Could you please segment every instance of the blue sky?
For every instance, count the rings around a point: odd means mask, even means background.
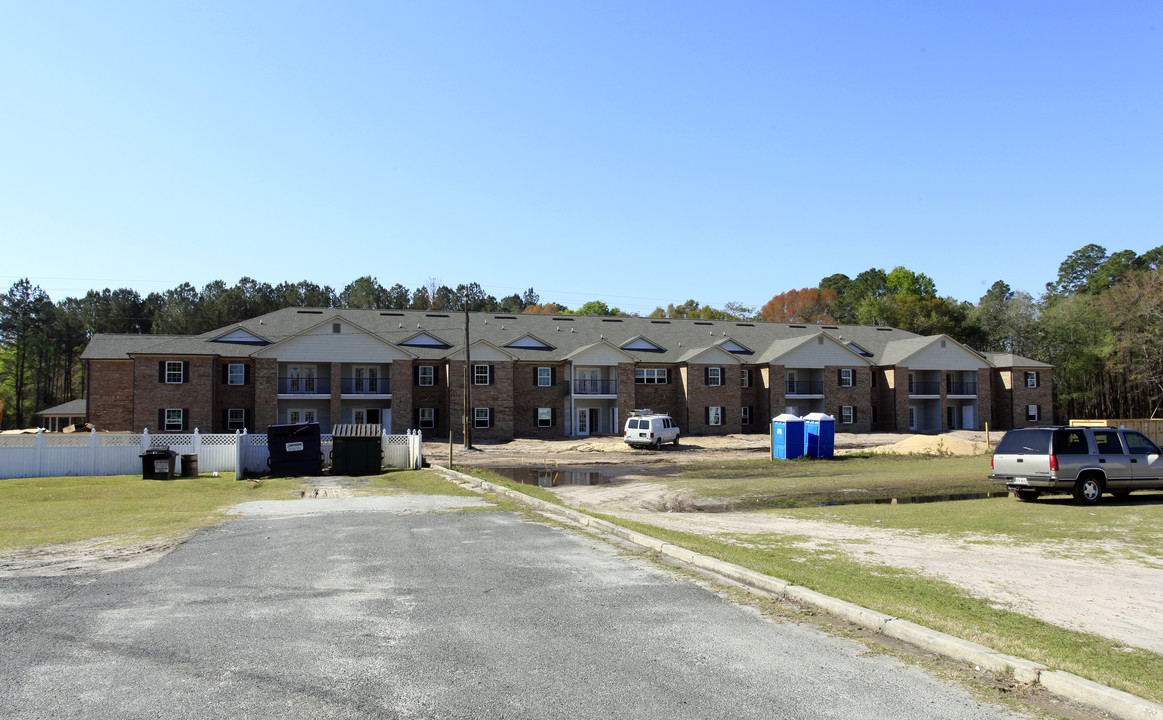
[[[1038,296],[1067,254],[1089,243],[1141,253],[1163,243],[1163,4],[1156,2],[423,2],[0,2],[0,286],[27,276],[57,300],[104,287],[131,287],[142,293],[214,280],[311,281],[337,288],[368,273],[385,285],[477,282],[497,298],[529,288],[572,307],[595,298],[634,313],[685,301],[760,306],[778,292],[815,285],[826,275],[902,265],[933,278],[940,294],[975,302],[996,279]]]

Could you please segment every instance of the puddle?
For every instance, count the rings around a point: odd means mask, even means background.
[[[489,470],[521,484],[532,485],[543,487],[555,487],[569,485],[584,485],[589,486],[607,484],[611,483],[611,478],[598,472],[554,469],[522,468],[488,468]]]
[[[861,499],[857,498],[817,503],[818,507],[860,504],[911,504],[968,500],[1009,497],[1009,491],[999,492],[971,493],[893,498],[873,498]]]

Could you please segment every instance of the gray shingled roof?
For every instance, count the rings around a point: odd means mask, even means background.
[[[1049,364],[1011,353],[1002,353],[986,352],[982,353],[989,362],[997,367],[1019,367],[1042,368],[1052,368],[1053,366]]]
[[[485,341],[509,353],[519,361],[561,362],[603,341],[619,348],[639,362],[676,363],[730,339],[752,350],[754,354],[737,354],[742,363],[767,363],[822,331],[843,344],[854,342],[873,354],[868,360],[875,365],[890,365],[892,357],[906,357],[932,340],[900,329],[853,325],[822,325],[669,319],[474,313],[469,315],[471,343]],[[322,323],[338,320],[351,323],[424,360],[439,360],[462,352],[465,314],[406,310],[398,311],[288,308],[196,336],[96,335],[82,357],[86,359],[122,359],[134,355],[213,355],[225,357],[248,357],[266,345],[214,340],[240,329],[275,343],[286,340]],[[659,346],[659,351],[623,349],[628,342],[641,338]],[[424,334],[447,343],[448,347],[406,344]],[[512,347],[513,343],[530,336],[550,345],[546,348]]]

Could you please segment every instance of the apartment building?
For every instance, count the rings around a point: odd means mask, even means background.
[[[943,335],[925,337],[889,327],[573,316],[288,308],[198,336],[96,335],[85,351],[89,421],[101,429],[163,432],[263,430],[271,424],[318,422],[325,428],[337,423],[379,423],[397,433],[416,428],[435,438],[459,433],[466,416],[476,438],[565,437],[618,433],[632,409],[649,408],[675,417],[685,435],[766,433],[771,416],[825,411],[836,418],[837,432],[906,431],[1021,427],[1051,422],[1052,367],[1014,354],[981,354]]]

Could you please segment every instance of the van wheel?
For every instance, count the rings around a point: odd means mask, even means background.
[[[676,435],[673,441],[673,445],[676,447],[680,446],[679,445],[679,436]]]
[[[1077,481],[1073,491],[1073,496],[1076,502],[1080,504],[1092,505],[1098,503],[1101,497],[1103,490],[1103,485],[1101,479],[1094,475],[1087,475]]]
[[[1016,495],[1018,499],[1024,502],[1031,502],[1036,501],[1040,494],[1038,490],[1016,490]]]
[[[661,446],[661,439],[659,438],[655,438],[655,439],[652,446],[655,451],[660,450]]]

